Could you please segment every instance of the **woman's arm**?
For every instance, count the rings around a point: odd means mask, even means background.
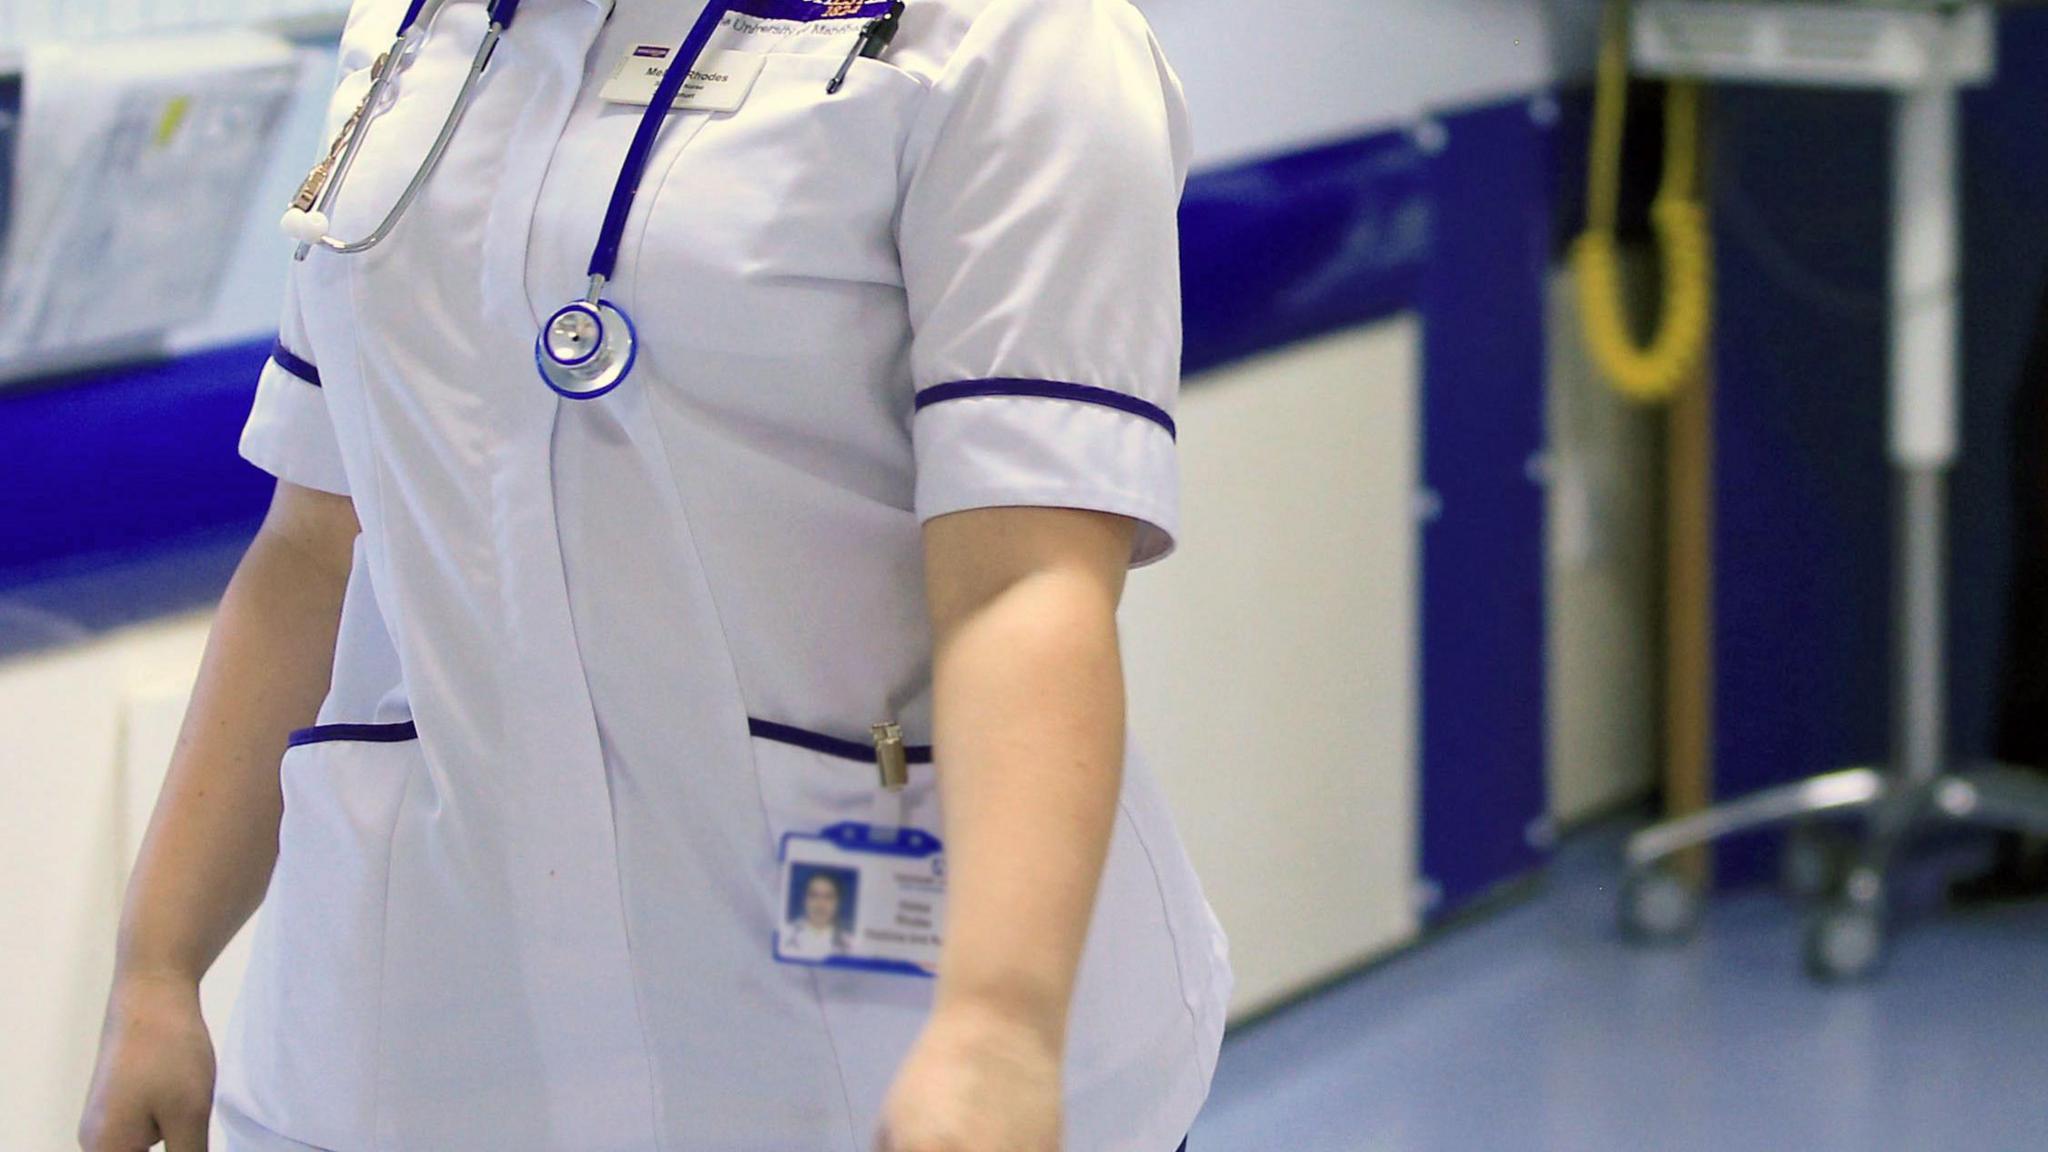
[[[1115,817],[1123,770],[1124,696],[1116,618],[1136,524],[1120,516],[1062,508],[1000,506],[935,517],[925,529],[926,583],[935,640],[935,743],[940,752],[948,879],[946,934],[932,1020],[899,1079],[887,1113],[885,1147],[894,1152],[1050,1152],[1060,1147],[1060,1069],[1068,1009]]]
[[[279,481],[266,519],[243,559],[220,605],[197,681],[158,801],[129,883],[117,945],[116,971],[102,1034],[99,1061],[78,1137],[88,1152],[139,1152],[161,1137],[174,1152],[203,1147],[212,1089],[213,1056],[197,1011],[199,979],[261,902],[275,860],[282,799],[278,768],[290,730],[311,723],[327,689],[357,523],[350,500]]]
[[[118,946],[118,972],[159,974],[196,982],[260,903],[274,862],[282,801],[278,770],[289,731],[312,723],[328,687],[342,602],[358,527],[349,499],[280,482],[268,514],[223,597],[169,769],[129,884]]]

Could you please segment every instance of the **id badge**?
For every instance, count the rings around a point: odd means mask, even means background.
[[[784,964],[861,970],[917,977],[935,976],[939,957],[945,898],[945,858],[939,837],[920,829],[884,827],[862,823],[840,823],[813,834],[788,832],[780,845],[780,926],[773,943],[773,959]]]
[[[740,109],[765,66],[766,56],[757,52],[727,51],[705,53],[705,58],[692,69],[676,99],[674,111],[732,112]],[[649,104],[666,73],[676,46],[659,44],[631,44],[599,94],[605,103],[644,107]]]

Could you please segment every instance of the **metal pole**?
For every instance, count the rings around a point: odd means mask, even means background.
[[[1898,770],[1910,781],[1923,782],[1940,774],[1946,754],[1946,479],[1957,453],[1957,430],[1960,207],[1957,192],[1957,89],[1951,80],[1938,79],[1900,98],[1896,128],[1891,371],[1892,455],[1898,478],[1897,698],[1895,704],[1895,752]]]

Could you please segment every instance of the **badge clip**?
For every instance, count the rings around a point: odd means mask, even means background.
[[[871,726],[881,787],[888,792],[902,792],[909,784],[909,763],[900,725],[895,723],[876,723]]]

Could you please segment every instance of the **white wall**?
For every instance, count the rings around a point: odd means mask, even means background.
[[[1411,897],[1417,870],[1417,539],[1412,512],[1418,465],[1418,322],[1407,318],[1288,349],[1190,383],[1179,414],[1185,521],[1181,551],[1162,565],[1133,574],[1122,616],[1131,726],[1163,778],[1205,888],[1232,938],[1239,1012],[1258,1009],[1411,938],[1418,925]]]
[[[112,970],[115,930],[125,881],[155,800],[211,620],[200,613],[161,621],[27,660],[0,665],[0,877],[0,1114],[0,1149],[69,1149],[85,1092]],[[206,1018],[216,1030],[225,1022],[246,953],[246,934],[233,945],[202,988]]]
[[[1189,95],[1198,162],[1213,165],[1412,122],[1433,110],[1481,103],[1546,86],[1553,79],[1553,48],[1545,6],[1531,0],[1142,0],[1138,0],[1158,34]],[[1588,0],[1550,0],[1567,9],[1583,6]]]

